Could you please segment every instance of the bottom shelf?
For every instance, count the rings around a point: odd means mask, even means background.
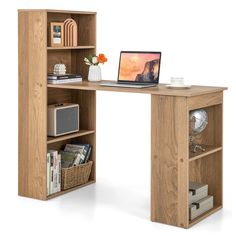
[[[206,212],[201,215],[193,220],[189,221],[189,227],[191,227],[207,217],[219,210],[222,209],[222,205],[215,205],[213,208]]]
[[[59,196],[64,194],[75,190],[86,186],[92,184],[96,182],[95,180],[91,180],[86,183],[72,188],[65,190],[52,194],[48,196],[47,196],[46,200],[48,200]]]

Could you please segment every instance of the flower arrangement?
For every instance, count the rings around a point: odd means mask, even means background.
[[[99,65],[99,63],[105,64],[103,63],[107,62],[107,59],[105,55],[103,54],[99,54],[98,56],[94,55],[92,55],[86,58],[85,56],[84,60],[85,64],[90,66],[95,65]]]

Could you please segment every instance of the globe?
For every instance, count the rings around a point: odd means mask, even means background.
[[[190,122],[192,122],[191,129],[193,130],[190,130],[196,134],[197,134],[201,133],[206,127],[208,123],[208,117],[207,112],[203,109],[199,109],[190,112]]]
[[[201,133],[206,127],[208,123],[208,117],[207,112],[203,109],[198,109],[190,112],[190,118],[189,116],[190,125],[190,151],[195,153],[199,150],[200,151],[205,151],[205,149],[202,145],[195,143],[195,137],[196,135]]]

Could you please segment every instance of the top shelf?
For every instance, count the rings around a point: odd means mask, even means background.
[[[93,45],[89,45],[87,46],[79,46],[73,47],[75,46],[69,47],[63,47],[65,46],[61,47],[47,47],[48,50],[63,50],[74,49],[78,50],[83,49],[93,49],[96,47]]]

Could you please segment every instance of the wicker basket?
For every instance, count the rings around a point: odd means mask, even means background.
[[[65,190],[88,182],[91,171],[92,166],[93,162],[91,161],[88,162],[74,167],[66,168],[62,168],[61,182],[61,186],[62,190]]]

